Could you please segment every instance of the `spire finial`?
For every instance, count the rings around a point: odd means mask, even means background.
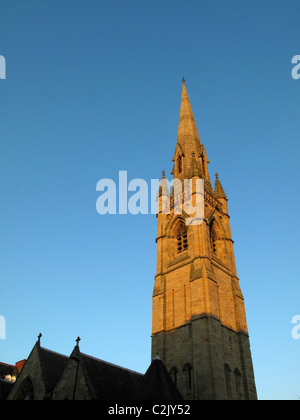
[[[185,79],[183,75],[182,80],[182,82],[185,83]]]
[[[81,340],[82,339],[78,336],[76,340],[76,347],[79,347],[79,343]]]
[[[162,173],[162,178],[165,179],[165,170],[163,170]]]
[[[219,179],[219,176],[217,172],[215,175],[216,179]]]
[[[42,335],[43,334],[39,333],[38,338],[38,342],[40,345],[40,342]]]

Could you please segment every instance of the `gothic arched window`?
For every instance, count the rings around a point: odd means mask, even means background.
[[[34,400],[34,391],[32,382],[30,378],[28,377],[27,376],[21,385],[15,398],[15,400]]]
[[[226,364],[225,365],[225,379],[226,383],[227,397],[230,401],[232,398],[232,390],[231,375],[231,371],[230,367]]]
[[[235,378],[236,392],[239,399],[243,398],[242,397],[242,377],[240,371],[236,368],[234,372]]]
[[[192,366],[188,363],[186,363],[183,369],[185,380],[186,393],[191,392],[192,388]]]
[[[177,386],[178,372],[177,368],[176,367],[172,367],[172,369],[170,371],[170,375],[172,379],[176,386]]]
[[[177,242],[177,249],[178,253],[187,250],[188,246],[187,237],[187,228],[185,224],[184,223],[180,223],[180,225],[177,230],[177,236],[176,234]]]

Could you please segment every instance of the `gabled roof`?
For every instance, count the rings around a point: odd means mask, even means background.
[[[85,354],[81,353],[81,359],[84,364],[85,370],[88,375],[87,381],[92,385],[92,387],[94,394],[93,398],[100,400],[126,400],[131,399],[133,393],[140,383],[143,375],[139,373],[104,361]]]
[[[183,399],[176,386],[169,374],[164,364],[161,359],[157,356],[152,362],[150,366],[144,376],[139,386],[134,395],[134,399],[139,400],[181,400]]]
[[[53,391],[54,387],[58,380],[65,367],[68,360],[67,356],[57,353],[42,347],[37,343],[39,359],[40,360],[42,375],[44,381],[46,392]]]
[[[16,399],[20,390],[20,386],[27,377],[32,376],[32,381],[38,379],[39,384],[41,378],[44,384],[45,391],[39,392],[39,395],[35,395],[35,399],[45,399],[52,398],[54,389],[57,394],[55,399],[60,399],[60,391],[59,384],[61,378],[63,386],[63,381],[68,380],[70,372],[68,369],[69,364],[74,360],[78,362],[79,372],[84,375],[85,383],[88,389],[86,395],[95,400],[132,400],[136,399],[147,400],[181,400],[182,398],[178,390],[167,371],[166,367],[160,359],[156,358],[151,364],[145,375],[85,354],[81,353],[77,342],[70,357],[55,352],[40,346],[40,339],[36,343],[22,371],[15,384],[17,387],[14,394],[12,394],[10,399]],[[15,366],[0,364],[8,375]],[[8,388],[5,383],[0,389],[1,397],[9,392]],[[39,364],[40,369],[36,369],[37,363]],[[70,378],[73,378],[74,368]],[[22,383],[18,383],[20,379]]]

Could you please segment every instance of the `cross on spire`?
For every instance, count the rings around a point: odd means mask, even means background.
[[[79,337],[77,337],[76,342],[76,347],[79,347],[79,343],[81,340],[81,338]]]

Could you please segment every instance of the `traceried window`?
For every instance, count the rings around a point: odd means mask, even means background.
[[[177,249],[178,253],[180,253],[188,249],[187,233],[187,229],[185,224],[183,223],[181,223],[177,230]]]

